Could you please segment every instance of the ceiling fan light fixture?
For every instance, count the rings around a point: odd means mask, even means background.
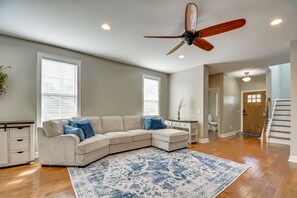
[[[101,27],[103,30],[109,31],[111,28],[111,26],[107,24],[102,24]]]
[[[247,76],[241,78],[241,80],[245,82],[249,82],[252,78],[251,76],[248,76],[249,72],[247,72],[243,73]]]
[[[177,58],[182,59],[186,57],[183,55],[181,55]]]
[[[273,20],[270,24],[272,26],[278,25],[278,24],[282,23],[282,19],[277,19]]]

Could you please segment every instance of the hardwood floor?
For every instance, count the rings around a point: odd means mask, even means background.
[[[210,138],[210,143],[204,144],[192,144],[188,148],[234,161],[251,165],[251,167],[226,189],[217,197],[265,197],[297,197],[297,163],[288,163],[289,151],[289,146],[274,144],[261,144],[256,137],[252,137],[236,136],[222,139],[212,135]],[[0,169],[0,197],[6,198],[17,197],[60,197],[66,198],[75,196],[66,167],[41,167],[38,161],[33,165],[25,165]]]

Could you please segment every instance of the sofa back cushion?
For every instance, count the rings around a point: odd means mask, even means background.
[[[57,119],[59,120],[55,120],[45,121],[43,122],[43,126],[46,136],[47,136],[51,137],[60,135],[64,134],[64,125],[67,124],[68,124],[68,120],[64,119]]]
[[[122,116],[105,116],[101,118],[102,124],[102,133],[115,132],[122,132],[124,131],[123,122]]]
[[[124,126],[125,131],[139,129],[143,129],[141,118],[140,116],[123,116],[123,120]]]
[[[85,117],[74,117],[73,120],[75,120],[88,119],[91,124],[91,125],[93,129],[96,134],[102,134],[102,130],[101,117],[95,116],[87,116]]]

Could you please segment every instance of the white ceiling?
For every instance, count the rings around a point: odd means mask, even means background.
[[[297,0],[195,0],[191,1],[185,0],[86,0],[25,0],[0,0],[0,33],[26,39],[62,47],[113,60],[167,73],[172,73],[205,64],[209,66],[211,74],[222,72],[226,72],[236,76],[243,76],[244,71],[249,71],[253,75],[265,72],[267,66],[277,64],[289,62],[289,41],[297,39]],[[185,45],[172,55],[166,56],[165,54],[181,41],[177,39],[144,39],[143,35],[181,35],[184,31],[184,14],[186,3],[193,2],[198,5],[198,21],[197,30],[220,23],[244,17],[248,21],[245,27],[233,31],[207,38],[215,47],[213,51],[207,52],[193,46]],[[271,20],[279,17],[283,19],[283,23],[275,27],[269,25]],[[99,27],[104,23],[109,23],[112,27],[112,31],[106,32]],[[185,54],[185,59],[178,59],[179,54]]]

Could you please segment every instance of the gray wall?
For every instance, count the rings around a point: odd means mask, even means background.
[[[178,105],[181,100],[184,99],[185,106],[181,109],[181,119],[190,120],[199,120],[199,139],[203,139],[208,137],[207,130],[207,124],[208,126],[207,118],[208,110],[207,112],[208,104],[208,71],[206,66],[199,66],[194,68],[175,73],[170,75],[169,80],[170,87],[169,96],[169,118],[173,119],[177,118]]]
[[[291,64],[291,86],[292,84],[291,91],[291,121],[292,119],[291,126],[291,135],[290,160],[293,161],[297,162],[297,121],[296,123],[297,117],[297,70],[297,40],[291,42],[291,50],[290,54]]]
[[[224,80],[224,121],[223,125],[224,125],[223,133],[225,133],[239,131],[241,127],[241,122],[240,118],[241,114],[240,115],[241,103],[241,90],[240,86],[241,86],[240,82],[241,80],[237,78],[231,77],[229,77],[225,75]]]
[[[142,73],[161,77],[161,115],[167,118],[168,112],[168,75],[161,73],[96,57],[73,51],[47,45],[0,35],[0,65],[9,65],[13,67],[7,72],[11,78],[8,85],[7,95],[0,97],[0,120],[36,120],[36,108],[37,72],[37,52],[42,52],[71,58],[81,60],[81,87],[82,93],[81,110],[83,116],[90,115],[140,115],[142,111]]]
[[[291,98],[291,74],[290,63],[286,64],[284,64],[272,66],[269,67],[271,71],[271,97],[273,101],[277,98],[280,99],[286,99]]]

